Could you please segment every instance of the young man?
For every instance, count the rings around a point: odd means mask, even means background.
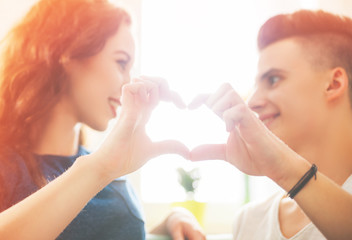
[[[235,223],[234,239],[352,239],[352,110],[351,106],[352,92],[352,19],[337,16],[321,11],[314,12],[301,10],[292,14],[275,16],[267,21],[260,30],[258,40],[260,55],[258,66],[258,76],[256,80],[256,89],[247,106],[228,84],[223,85],[216,93],[204,99],[198,98],[190,106],[195,107],[203,102],[217,114],[224,119],[229,136],[227,144],[221,145],[204,145],[192,150],[192,160],[223,159],[229,162],[247,174],[268,176],[285,190],[258,204],[249,204],[238,213]]]

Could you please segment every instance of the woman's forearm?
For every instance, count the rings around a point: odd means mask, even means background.
[[[38,191],[0,214],[0,239],[31,239],[35,240],[44,239],[55,239],[78,214],[84,207],[90,199],[96,195],[104,186],[108,184],[110,180],[105,177],[99,171],[92,160],[93,156],[84,156],[77,159],[74,165],[63,174]]]
[[[98,150],[92,154],[78,158],[74,165],[62,175],[32,195],[0,214],[0,239],[55,239],[79,213],[87,203],[91,199],[104,187],[116,178],[134,171],[141,167],[150,159],[163,154],[177,154],[189,158],[189,150],[184,144],[173,140],[166,140],[154,143],[146,134],[145,126],[153,110],[160,100],[170,101],[178,105],[182,105],[180,96],[168,88],[166,81],[159,79],[142,78],[134,82],[126,84],[122,87],[121,109],[117,123]]]

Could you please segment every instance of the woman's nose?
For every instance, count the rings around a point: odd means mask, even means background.
[[[123,81],[123,85],[124,85],[130,82],[131,81],[131,77],[130,74],[126,74],[126,76],[124,76]]]

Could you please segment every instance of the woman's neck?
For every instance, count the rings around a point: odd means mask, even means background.
[[[45,123],[41,125],[40,129],[39,136],[34,147],[34,151],[36,154],[45,155],[43,154],[57,155],[68,156],[76,154],[78,150],[80,130],[80,125],[75,117],[73,113],[70,109],[69,105],[62,102],[59,102],[52,110],[48,117],[45,119]]]

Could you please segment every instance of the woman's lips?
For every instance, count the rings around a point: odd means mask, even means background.
[[[276,114],[264,114],[259,116],[259,118],[268,128],[274,120],[281,114],[277,113],[274,113]]]
[[[120,105],[121,107],[121,103],[119,99],[118,98],[114,98],[110,97],[108,98],[110,107],[112,111],[114,119],[117,115],[116,110]]]

